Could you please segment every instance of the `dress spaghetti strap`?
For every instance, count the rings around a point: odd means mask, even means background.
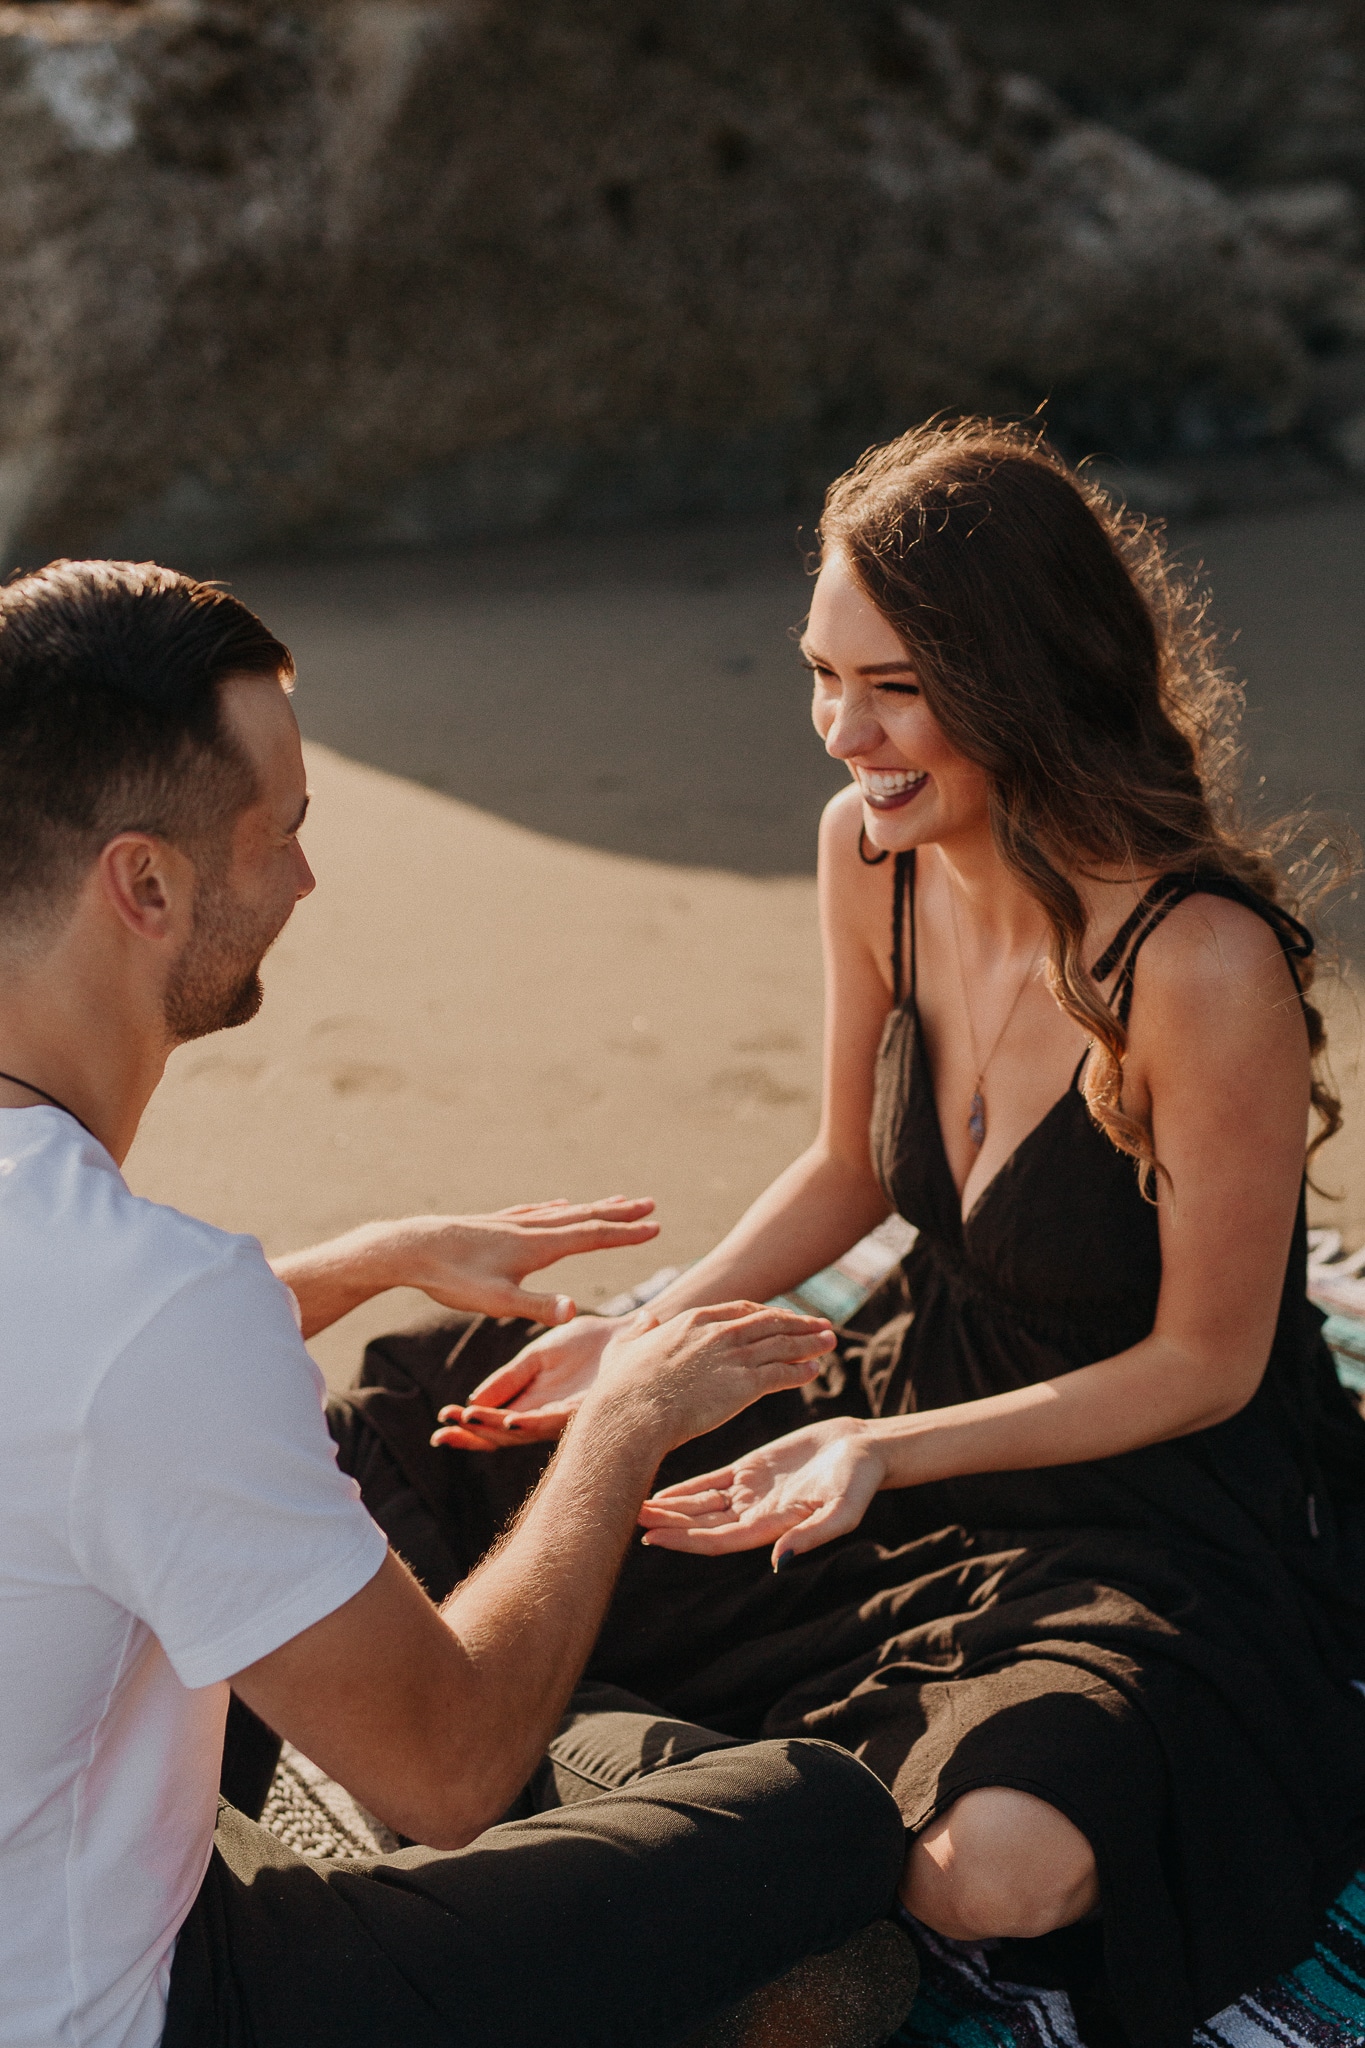
[[[1272,928],[1280,945],[1302,1004],[1304,991],[1298,964],[1311,958],[1316,944],[1310,931],[1289,913],[1234,877],[1175,872],[1160,876],[1139,901],[1091,969],[1092,979],[1101,984],[1119,969],[1110,1000],[1120,1023],[1126,1028],[1132,1007],[1136,960],[1144,944],[1174,908],[1196,894],[1209,894],[1243,904]],[[896,854],[893,885],[891,972],[895,1005],[917,997],[916,894],[916,850]],[[1082,1057],[1072,1084],[1077,1086],[1089,1051]]]
[[[1216,895],[1242,904],[1269,925],[1278,940],[1302,1004],[1305,995],[1298,964],[1311,958],[1316,944],[1308,929],[1283,909],[1233,877],[1175,873],[1160,877],[1143,897],[1090,971],[1094,980],[1101,983],[1118,968],[1118,974],[1110,1000],[1121,1025],[1127,1026],[1131,1010],[1136,960],[1143,945],[1174,908],[1196,894]]]
[[[915,902],[916,850],[897,853],[894,872],[891,967],[894,1003],[899,1007],[907,997],[913,1002],[917,991]],[[909,914],[909,990],[904,992],[906,904]]]

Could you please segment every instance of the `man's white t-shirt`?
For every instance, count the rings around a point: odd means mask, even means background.
[[[107,1152],[62,1111],[0,1109],[0,2045],[9,2048],[151,2048],[160,2040],[176,1933],[195,1897],[211,1852],[229,1677],[345,1603],[379,1570],[387,1545],[337,1464],[322,1412],[322,1382],[298,1335],[290,1294],[271,1274],[259,1245],[133,1196]]]

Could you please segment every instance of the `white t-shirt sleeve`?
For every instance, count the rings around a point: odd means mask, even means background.
[[[72,1552],[88,1581],[148,1624],[184,1686],[196,1688],[230,1677],[344,1604],[372,1578],[386,1555],[386,1539],[363,1507],[354,1481],[340,1473],[322,1410],[323,1383],[294,1323],[289,1296],[252,1240],[235,1239],[223,1258],[181,1286],[127,1345],[104,1376],[84,1418],[74,1466],[69,1523]]]

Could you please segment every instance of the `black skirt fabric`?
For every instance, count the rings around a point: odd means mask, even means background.
[[[912,1832],[975,1786],[1016,1786],[1054,1804],[1088,1836],[1099,1865],[1105,1969],[1123,2031],[1134,2048],[1185,2048],[1194,2025],[1309,1954],[1319,1916],[1365,1855],[1365,1608],[1365,1424],[1338,1384],[1307,1294],[1302,1204],[1271,1355],[1258,1393],[1239,1415],[1211,1429],[1101,1462],[972,1477],[879,1495],[859,1530],[772,1574],[765,1551],[709,1560],[634,1546],[589,1670],[684,1717],[740,1736],[818,1734],[853,1749],[891,1786]],[[740,1451],[826,1414],[888,1415],[932,1408],[1039,1381],[1115,1354],[1152,1330],[1161,1271],[1156,1212],[1072,1085],[984,1191],[964,1224],[944,1151],[911,991],[889,1017],[880,1054],[873,1151],[891,1202],[920,1232],[909,1258],[848,1329],[815,1387],[772,1397],[667,1461],[660,1484],[728,1463]],[[457,1400],[526,1338],[525,1326],[471,1320],[371,1346],[356,1408],[392,1448],[440,1531],[452,1571],[467,1569],[516,1507],[547,1455],[533,1446],[494,1455],[432,1451],[425,1441],[442,1401]]]

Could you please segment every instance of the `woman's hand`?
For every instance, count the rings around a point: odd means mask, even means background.
[[[443,1408],[433,1444],[486,1451],[558,1436],[590,1391],[596,1399],[649,1398],[652,1379],[671,1406],[686,1398],[673,1442],[706,1432],[773,1387],[807,1383],[836,1339],[827,1319],[742,1301],[691,1309],[662,1321],[649,1306],[617,1319],[582,1317],[564,1328],[547,1332],[483,1382],[466,1405]]]
[[[443,1407],[438,1414],[442,1425],[430,1439],[435,1446],[492,1451],[525,1442],[556,1439],[596,1380],[602,1355],[610,1340],[635,1329],[639,1316],[617,1319],[583,1315],[546,1331],[477,1385],[466,1404]]]
[[[772,1567],[779,1571],[791,1558],[856,1528],[886,1476],[880,1443],[868,1423],[852,1418],[837,1418],[796,1431],[759,1448],[731,1466],[661,1490],[644,1503],[640,1516],[646,1545],[712,1555],[773,1544]]]

